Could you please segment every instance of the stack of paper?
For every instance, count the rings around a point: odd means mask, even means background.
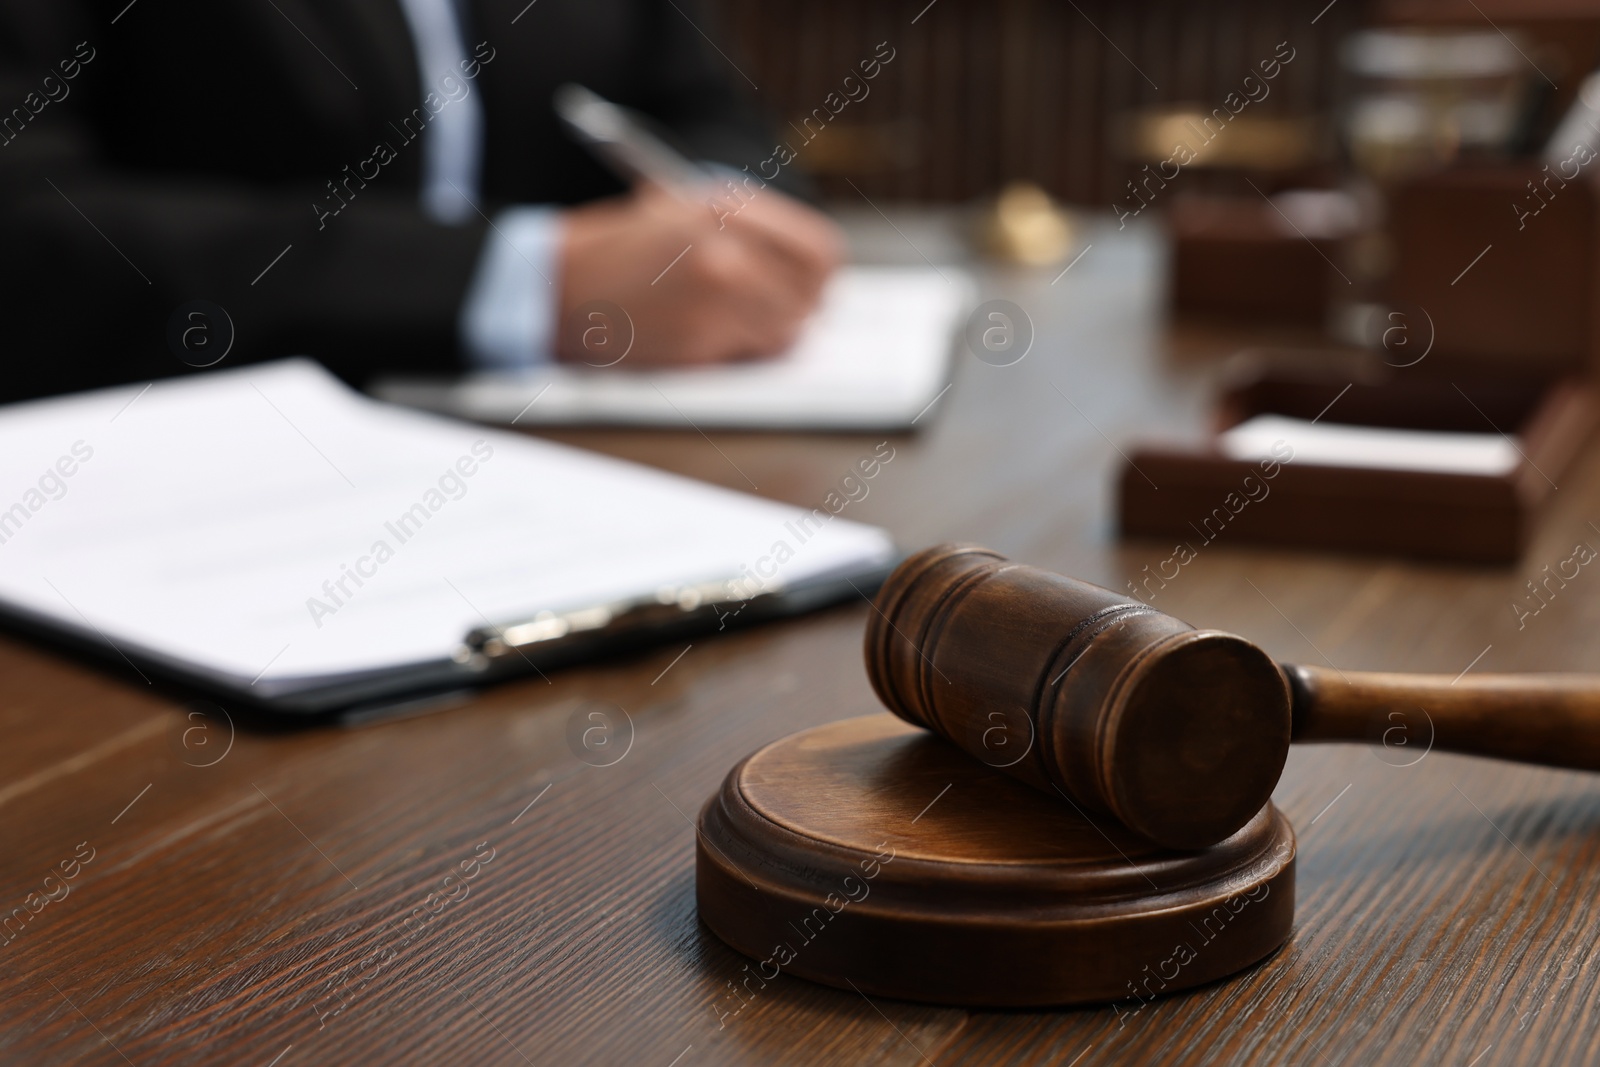
[[[310,360],[292,360],[0,408],[0,609],[52,629],[110,647],[135,664],[159,664],[266,698],[396,669],[451,661],[468,630],[686,585],[735,580],[759,567],[769,589],[886,565],[894,551],[885,532],[822,512],[782,505],[568,447],[389,406],[355,394]]]
[[[1248,460],[1274,458],[1274,446],[1282,442],[1292,447],[1294,464],[1319,465],[1493,476],[1502,475],[1516,468],[1521,458],[1516,446],[1502,434],[1428,431],[1315,422],[1275,415],[1259,415],[1219,435],[1219,448],[1232,459]]]
[[[969,300],[970,285],[964,274],[951,270],[855,267],[842,270],[830,284],[821,307],[792,351],[771,361],[637,373],[624,356],[617,366],[599,369],[576,365],[552,365],[517,374],[475,374],[458,381],[396,379],[379,383],[374,392],[385,399],[484,421],[533,425],[591,424],[774,429],[902,429],[910,426],[950,383],[948,366],[955,333]]]

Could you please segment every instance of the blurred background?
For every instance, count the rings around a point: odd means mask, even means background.
[[[1259,415],[1286,416],[1334,424],[1505,437],[1527,462],[1455,512],[1409,512],[1410,502],[1456,489],[1342,467],[1306,498],[1235,524],[1232,536],[1277,544],[1492,562],[1515,560],[1529,536],[1529,517],[1597,422],[1592,393],[1580,383],[1600,364],[1600,209],[1595,195],[1600,114],[1600,3],[1571,0],[998,0],[823,0],[801,4],[711,0],[729,49],[781,136],[806,140],[807,120],[866,49],[886,40],[897,49],[861,101],[848,104],[800,157],[852,234],[894,216],[883,243],[934,261],[984,257],[1012,280],[997,286],[1038,317],[1050,345],[1070,344],[1079,368],[1128,358],[1089,328],[1064,327],[1057,306],[1094,318],[1058,281],[1093,244],[1096,258],[1142,247],[1147,272],[1126,275],[1124,288],[1155,281],[1143,317],[1169,321],[1163,368],[1124,388],[1170,390],[1186,353],[1237,349],[1203,420],[1215,434]],[[1120,476],[1116,523],[1123,535],[1183,538],[1235,473],[1207,444],[1181,451],[1128,445]],[[1152,427],[1120,419],[1123,443]],[[918,209],[947,225],[917,230]],[[1188,422],[1174,430],[1194,439],[1206,429]]]
[[[1344,132],[1375,136],[1379,122],[1412,123],[1411,136],[1455,137],[1460,149],[1513,151],[1547,128],[1600,56],[1600,5],[1576,0],[1388,0],[1335,0],[1318,13],[1316,3],[1263,0],[1152,0],[1057,2],[1050,0],[936,0],[940,17],[917,19],[916,40],[873,86],[873,98],[840,117],[806,160],[828,193],[851,194],[850,181],[871,197],[942,201],[961,200],[991,192],[1007,181],[1026,178],[1069,203],[1102,206],[1123,194],[1151,148],[1152,122],[1164,113],[1209,112],[1285,40],[1296,54],[1272,83],[1270,97],[1250,106],[1250,117],[1266,123],[1245,146],[1204,162],[1205,187],[1238,192],[1248,174],[1278,185],[1328,176],[1350,154]],[[927,1],[781,3],[708,0],[770,113],[778,120],[803,118],[855,63],[863,42],[900,41]],[[1352,37],[1375,26],[1440,46],[1407,51],[1352,44]],[[1381,118],[1361,102],[1380,93],[1391,109]]]
[[[1588,250],[1594,243],[1586,190],[1559,206],[1566,217],[1519,251],[1517,264],[1543,264],[1549,277],[1506,277],[1529,301],[1490,317],[1447,283],[1468,261],[1450,259],[1459,243],[1479,249],[1549,198],[1547,164],[1558,173],[1549,191],[1572,181],[1572,140],[1596,136],[1592,127],[1562,127],[1584,113],[1583,80],[1600,62],[1600,5],[1579,0],[1474,0],[1103,2],[937,0],[938,18],[924,17],[927,1],[769,3],[711,0],[743,72],[780,132],[795,133],[868,45],[884,39],[902,46],[860,103],[852,103],[802,156],[828,199],[843,206],[907,201],[982,207],[1010,187],[1009,210],[974,218],[976,243],[1003,258],[1065,263],[1073,242],[1037,234],[1029,251],[1028,224],[1052,225],[1037,207],[1039,192],[1069,209],[1163,222],[1174,239],[1170,300],[1180,314],[1298,322],[1348,342],[1371,344],[1381,338],[1384,308],[1423,303],[1440,323],[1439,350],[1479,361],[1516,355],[1557,371],[1591,343]],[[1493,211],[1473,214],[1461,198],[1483,200]],[[1476,191],[1459,189],[1463,171],[1479,176]],[[1006,242],[1007,223],[1025,232]]]

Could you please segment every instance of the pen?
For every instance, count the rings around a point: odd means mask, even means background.
[[[582,143],[625,179],[644,179],[689,202],[696,202],[712,180],[706,171],[684,157],[648,130],[641,117],[578,84],[566,82],[555,91],[553,101],[554,111]]]
[[[544,651],[582,644],[617,644],[646,635],[663,636],[680,630],[699,629],[714,617],[719,631],[736,621],[751,622],[778,607],[783,589],[774,583],[742,596],[735,593],[730,580],[680,586],[663,586],[657,594],[564,612],[542,611],[530,618],[511,623],[472,628],[455,654],[456,661],[478,670],[537,645]],[[737,620],[747,607],[752,608],[750,618]]]

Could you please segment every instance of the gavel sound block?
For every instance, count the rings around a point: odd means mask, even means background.
[[[736,1012],[784,973],[868,994],[967,1006],[1017,1007],[1124,1001],[1129,1011],[1157,995],[1215,980],[1264,959],[1287,939],[1293,919],[1294,836],[1283,816],[1268,805],[1228,839],[1203,851],[1179,852],[1155,846],[1105,818],[1094,819],[970,758],[945,741],[884,713],[827,724],[772,743],[739,763],[700,813],[696,876],[698,914],[713,932],[752,961],[724,976],[718,1012]]]

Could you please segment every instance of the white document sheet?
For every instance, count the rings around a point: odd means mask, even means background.
[[[394,379],[379,383],[373,392],[384,399],[483,421],[535,425],[607,424],[675,427],[893,430],[908,427],[950,382],[948,366],[955,333],[970,300],[971,286],[965,275],[951,269],[848,267],[831,281],[819,310],[791,352],[770,361],[713,367],[634,372],[624,358],[618,366],[598,369],[577,365],[548,366],[517,374],[474,374],[456,381]]]
[[[1522,459],[1515,446],[1501,434],[1445,432],[1383,428],[1333,423],[1320,423],[1274,415],[1259,415],[1219,435],[1219,447],[1232,459],[1254,460],[1272,457],[1273,444],[1284,440],[1294,449],[1292,463],[1494,476],[1512,471]]]
[[[450,659],[469,630],[687,585],[740,578],[769,588],[888,562],[894,551],[885,532],[828,514],[767,501],[588,452],[382,404],[351,391],[314,362],[297,359],[0,408],[0,603],[109,645],[136,661],[144,655],[269,696],[379,669]]]

